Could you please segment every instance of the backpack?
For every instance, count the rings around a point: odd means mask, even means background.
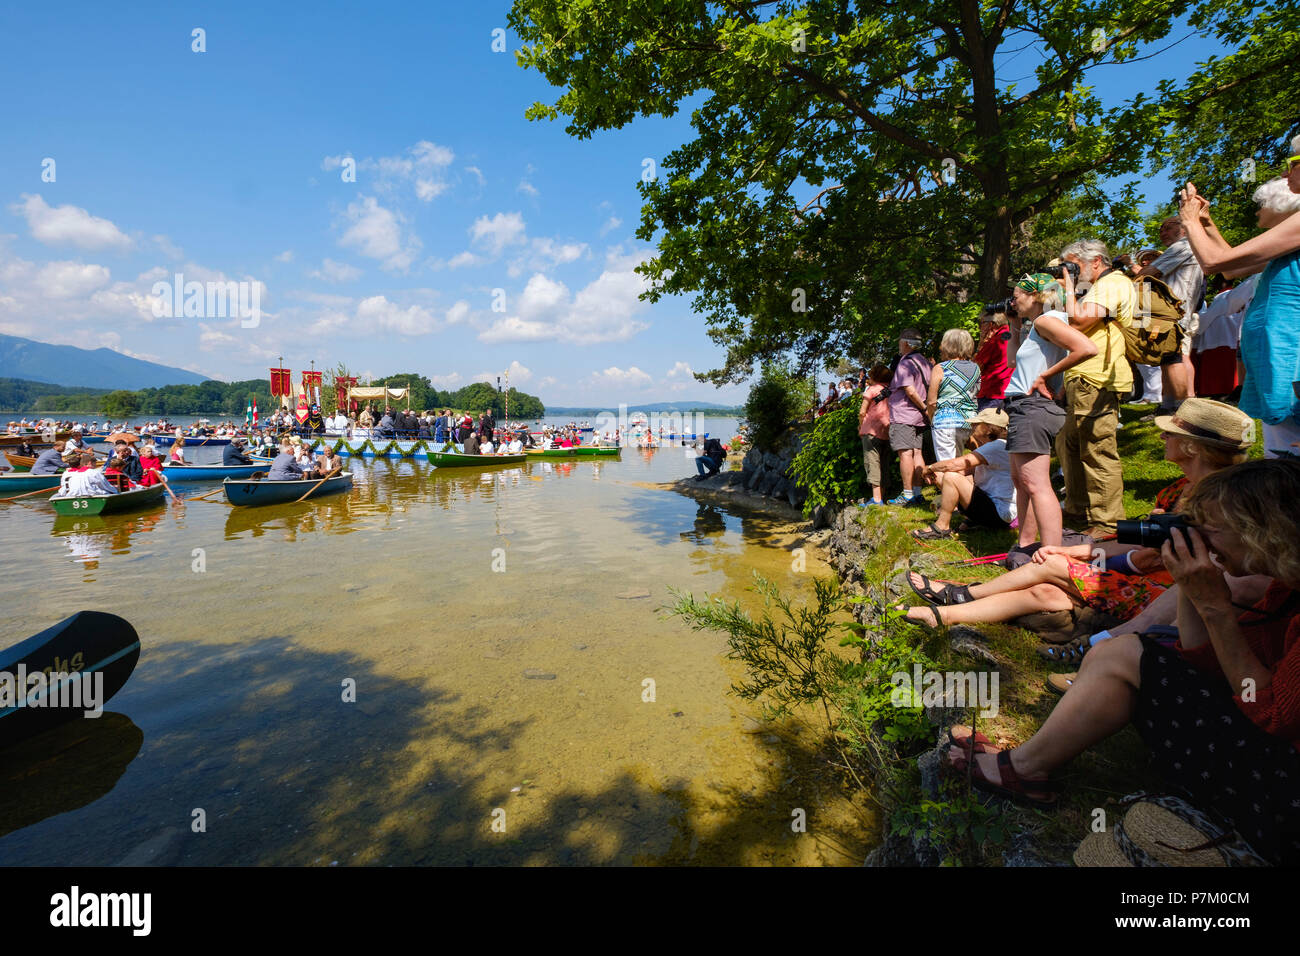
[[[1161,279],[1150,276],[1142,276],[1134,281],[1137,302],[1132,323],[1127,327],[1121,327],[1126,343],[1126,357],[1135,363],[1147,365],[1159,365],[1164,357],[1181,351],[1184,332],[1180,324],[1184,316],[1184,304]]]

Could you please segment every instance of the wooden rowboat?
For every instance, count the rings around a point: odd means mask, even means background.
[[[512,455],[469,455],[456,451],[454,445],[446,445],[443,450],[437,452],[430,450],[428,457],[430,463],[438,467],[488,467],[511,464],[519,464],[525,462],[528,456],[524,454]]]
[[[6,701],[0,704],[0,749],[11,746],[32,735],[68,721],[83,720],[94,702],[99,708],[125,684],[138,660],[141,647],[138,635],[129,622],[115,615],[96,611],[82,611],[0,653],[0,672],[16,676],[21,672],[28,677],[18,691],[24,705]],[[42,672],[48,676],[33,687],[31,677]]]
[[[530,449],[525,453],[531,457],[546,458],[585,457],[617,457],[622,450],[616,446],[607,447],[593,446],[578,446],[570,448]]]
[[[61,474],[47,475],[13,474],[15,475],[0,475],[0,498],[6,498],[46,489],[53,489],[60,486]]]
[[[162,483],[151,486],[111,495],[85,495],[66,497],[55,496],[50,499],[58,515],[84,515],[113,514],[161,504],[165,494],[165,488]]]
[[[198,465],[182,465],[164,464],[163,471],[169,482],[187,481],[219,481],[227,478],[236,479],[251,478],[256,472],[268,470],[268,463],[265,459],[246,465],[226,465],[220,464]]]
[[[31,456],[25,456],[9,452],[5,452],[5,456],[9,463],[16,472],[29,472],[37,459]]]
[[[293,503],[307,495],[309,500],[332,494],[350,490],[353,485],[353,474],[346,471],[326,479],[277,480],[257,479],[226,479],[222,484],[228,503],[237,506],[260,506]]]

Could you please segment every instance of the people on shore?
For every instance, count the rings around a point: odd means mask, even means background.
[[[923,470],[924,478],[940,489],[938,516],[926,529],[912,532],[920,540],[934,540],[950,537],[955,533],[950,524],[954,513],[959,510],[967,520],[956,532],[966,531],[968,527],[1006,529],[1015,518],[1015,487],[1010,475],[1010,457],[1006,449],[1007,413],[994,408],[987,408],[970,419],[974,449],[962,456],[935,462]]]
[[[956,457],[964,449],[970,434],[969,422],[976,411],[976,395],[980,381],[980,367],[972,361],[975,349],[974,340],[964,329],[953,328],[945,332],[940,342],[939,359],[931,371],[927,395],[927,416],[930,421],[933,450],[936,460],[948,460]]]
[[[1146,745],[1154,767],[1173,791],[1188,795],[1195,805],[1228,822],[1255,852],[1276,865],[1300,864],[1300,829],[1295,825],[1300,788],[1300,509],[1278,505],[1300,500],[1300,463],[1257,459],[1205,476],[1184,502],[1190,526],[1173,529],[1160,550],[1160,560],[1179,587],[1177,643],[1169,647],[1152,636],[1127,633],[1104,642],[1085,658],[1076,679],[1039,730],[1014,748],[1002,749],[957,729],[947,759],[956,772],[969,774],[978,789],[1050,809],[1059,803],[1062,787],[1051,775],[1091,747],[1131,724]],[[1227,577],[1266,573],[1275,581],[1261,600],[1245,611],[1234,604]]]
[[[931,363],[919,350],[923,339],[917,329],[907,328],[902,331],[898,341],[900,357],[891,380],[889,393],[890,445],[900,460],[902,489],[899,495],[887,503],[895,505],[925,504],[920,494],[923,481],[921,472],[924,464],[922,453],[924,435],[927,427],[926,412],[926,398],[930,381]]]
[[[859,411],[859,435],[862,447],[863,463],[871,495],[866,505],[884,505],[889,450],[889,384],[893,375],[888,365],[876,364],[867,371],[867,381]]]

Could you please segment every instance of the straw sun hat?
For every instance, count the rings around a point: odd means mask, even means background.
[[[1155,423],[1160,430],[1185,436],[1220,448],[1242,450],[1250,448],[1255,442],[1255,424],[1253,419],[1235,407],[1221,402],[1202,398],[1188,398],[1178,408],[1172,416],[1156,416]]]
[[[1172,866],[1199,867],[1259,866],[1268,864],[1247,845],[1235,831],[1226,830],[1203,813],[1180,798],[1170,795],[1137,794],[1124,798],[1120,804],[1129,808],[1111,829],[1091,834],[1081,842],[1074,855],[1075,865],[1082,867],[1149,867]]]

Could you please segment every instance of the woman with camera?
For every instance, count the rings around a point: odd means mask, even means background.
[[[1037,733],[1016,748],[1002,751],[984,739],[954,729],[949,762],[964,773],[968,768],[978,788],[1047,808],[1056,804],[1061,788],[1049,775],[1089,747],[1133,723],[1169,787],[1186,795],[1193,804],[1230,824],[1258,854],[1281,866],[1300,862],[1300,640],[1300,509],[1278,505],[1300,499],[1300,462],[1258,459],[1205,476],[1184,502],[1189,528],[1172,530],[1161,550],[1162,561],[1179,586],[1179,644],[1169,649],[1151,638],[1130,633],[1103,643],[1086,658],[1075,683]],[[1269,574],[1274,583],[1255,606],[1246,610],[1233,603],[1226,575]]]
[[[1009,318],[1015,350],[1011,377],[1007,384],[1004,408],[1008,417],[1007,450],[1010,458],[1012,479],[1016,489],[1016,513],[1020,519],[1019,542],[1023,547],[1041,538],[1044,544],[1061,545],[1062,521],[1060,505],[1050,481],[1050,460],[1054,438],[1064,424],[1065,413],[1055,400],[1063,389],[1062,376],[1064,371],[1097,354],[1096,346],[1082,333],[1072,328],[1062,306],[1062,287],[1047,273],[1028,274],[1017,283],[1011,297],[1015,312]]]
[[[1066,547],[1045,545],[1035,550],[1031,562],[987,582],[966,585],[931,581],[918,571],[908,573],[912,588],[929,603],[912,607],[903,614],[907,620],[924,626],[1000,622],[1043,611],[1066,611],[1085,605],[1119,623],[1136,617],[1174,582],[1162,564],[1160,550],[1134,542],[1106,541],[1096,549],[1088,545]],[[1156,424],[1164,434],[1166,460],[1180,467],[1184,476],[1158,493],[1156,513],[1180,511],[1183,496],[1207,476],[1244,461],[1255,439],[1254,420],[1230,405],[1205,399],[1188,398],[1172,416],[1157,417]],[[1154,526],[1152,537],[1161,541],[1164,531]],[[1081,658],[1088,645],[1074,649]],[[1070,659],[1046,653],[1053,659]]]

